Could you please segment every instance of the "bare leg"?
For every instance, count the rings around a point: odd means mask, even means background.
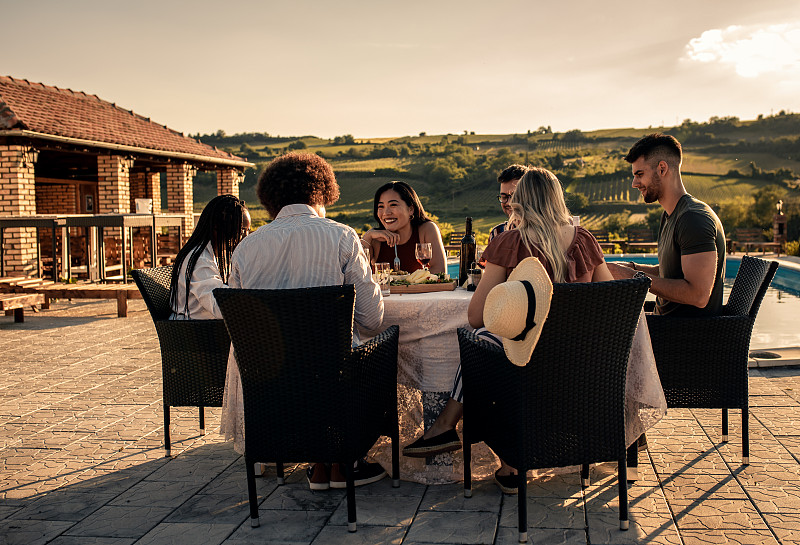
[[[441,413],[437,418],[429,429],[423,434],[424,439],[429,439],[447,431],[454,429],[463,416],[463,404],[450,397]]]

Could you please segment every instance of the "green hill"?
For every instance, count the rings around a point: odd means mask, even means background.
[[[522,134],[490,135],[471,134],[426,135],[362,139],[347,135],[325,140],[313,136],[274,137],[264,133],[197,135],[202,141],[247,158],[258,167],[248,171],[240,191],[251,207],[256,221],[266,221],[266,214],[258,208],[254,189],[258,173],[275,156],[292,150],[319,154],[332,164],[341,187],[341,200],[329,209],[329,215],[358,229],[372,223],[372,201],[375,189],[388,180],[401,179],[414,186],[427,210],[437,217],[444,233],[462,225],[466,215],[474,216],[477,230],[485,232],[504,217],[497,202],[496,173],[513,162],[546,167],[555,172],[564,185],[574,213],[582,215],[584,225],[599,227],[613,215],[627,214],[627,221],[644,221],[649,211],[658,209],[657,205],[645,205],[631,185],[630,166],[621,159],[636,139],[655,130],[675,135],[684,147],[683,177],[688,192],[716,207],[728,230],[740,225],[769,227],[775,200],[783,199],[785,212],[790,216],[789,238],[798,238],[800,223],[800,114],[781,113],[748,121],[730,117],[712,118],[704,124],[687,120],[677,127],[603,129],[584,133],[578,129],[556,134],[544,128]],[[195,203],[200,208],[216,193],[214,175],[202,173],[195,180]]]

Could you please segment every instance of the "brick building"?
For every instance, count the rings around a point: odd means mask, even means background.
[[[81,214],[130,213],[135,211],[135,198],[152,198],[154,211],[184,215],[184,237],[190,233],[193,226],[193,179],[198,171],[216,172],[218,194],[230,193],[238,195],[238,185],[243,179],[244,169],[253,165],[236,156],[200,142],[96,96],[0,75],[0,216],[19,216],[39,214]],[[36,230],[29,228],[5,229],[4,246],[6,270],[15,273],[29,273],[36,268]],[[162,175],[166,180],[166,195],[161,194]]]

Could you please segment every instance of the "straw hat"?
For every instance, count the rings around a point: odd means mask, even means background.
[[[491,332],[501,337],[506,355],[513,364],[520,366],[526,365],[530,359],[549,311],[553,290],[553,285],[544,267],[536,257],[529,257],[520,262],[510,275],[507,281],[496,286],[487,295],[483,315],[485,327]]]

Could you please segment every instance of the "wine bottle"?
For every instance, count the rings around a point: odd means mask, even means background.
[[[461,247],[459,267],[459,280],[458,285],[462,286],[467,279],[470,271],[476,258],[476,245],[475,238],[472,231],[472,217],[466,217],[465,234],[461,241]]]

